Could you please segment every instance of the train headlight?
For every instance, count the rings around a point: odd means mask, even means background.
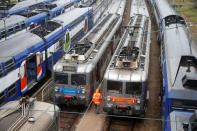
[[[58,87],[55,87],[55,92],[59,91],[58,90]]]
[[[140,98],[137,98],[137,102],[139,105],[141,101]]]
[[[111,99],[111,97],[109,96],[107,96],[107,101],[110,101]]]
[[[86,89],[82,88],[82,94],[85,94],[85,90]]]

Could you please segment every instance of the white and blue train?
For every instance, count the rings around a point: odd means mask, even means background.
[[[67,5],[66,3],[74,3],[79,1],[69,1],[71,2],[66,1],[62,2],[61,5],[58,3],[60,0],[59,1],[55,1],[51,3],[35,5],[34,8],[31,8],[21,13],[19,13],[16,15],[12,15],[8,17],[6,17],[1,20],[0,21],[0,40],[4,38],[5,39],[9,36],[13,34],[26,28],[30,28],[31,29],[41,24],[43,24],[47,22],[48,20],[52,19],[65,12],[65,10],[74,4]]]
[[[158,28],[160,31],[158,35],[158,39],[161,44],[161,54],[160,59],[162,71],[163,80],[163,84],[160,91],[161,101],[161,112],[164,119],[163,130],[166,131],[193,131],[197,128],[195,123],[192,124],[192,122],[196,122],[196,115],[195,111],[197,108],[197,89],[196,91],[197,83],[197,45],[192,36],[189,30],[183,17],[180,16],[169,4],[166,0],[154,0],[150,2],[152,5],[152,9]]]
[[[10,4],[5,6],[1,5],[0,6],[0,15],[1,13],[2,17],[5,17],[9,15],[15,15],[23,12],[35,7],[36,6],[42,4],[50,3],[51,2],[56,0],[24,0],[26,1],[22,1],[15,4]]]
[[[51,68],[52,61],[52,57],[51,53],[53,53],[53,62],[55,63],[64,54],[64,50],[66,50],[73,44],[75,40],[77,40],[89,30],[92,26],[93,22],[92,18],[93,8],[75,8],[75,9],[67,13],[61,15],[43,25],[41,25],[33,29],[29,32],[26,32],[15,35],[4,41],[0,42],[0,77],[0,104],[2,104],[16,99],[27,92],[29,90],[44,77]],[[81,27],[83,31],[83,34],[77,35],[81,30],[76,30]],[[73,19],[67,19],[69,14]]]

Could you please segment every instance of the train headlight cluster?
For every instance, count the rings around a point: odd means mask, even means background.
[[[139,105],[141,101],[140,98],[137,98],[137,102]]]
[[[111,99],[111,97],[109,96],[107,96],[107,101],[110,101]]]
[[[84,88],[80,89],[82,90],[82,94],[85,94],[85,89]]]
[[[55,92],[59,91],[58,90],[58,87],[55,87]]]

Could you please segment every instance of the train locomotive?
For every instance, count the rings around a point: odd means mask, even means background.
[[[124,7],[119,7],[120,14],[116,13],[108,13],[101,19],[99,23],[95,25],[89,33],[84,36],[74,47],[69,50],[67,54],[54,65],[55,95],[56,104],[63,105],[71,106],[76,105],[80,105],[87,106],[91,102],[93,93],[98,86],[101,82],[103,78],[104,72],[110,60],[112,55],[116,48],[120,37],[120,25],[122,21],[122,16],[124,11]],[[124,3],[126,1],[121,1]]]
[[[160,92],[161,99],[160,100],[162,117],[164,118],[163,131],[172,131],[176,130],[183,131],[192,131],[197,129],[195,124],[196,120],[197,98],[197,93],[196,89],[197,85],[197,44],[194,39],[186,24],[186,22],[183,17],[178,14],[170,5],[167,1],[163,0],[155,0],[151,1],[152,6],[152,11],[154,15],[155,20],[160,31],[158,34],[161,50],[161,54],[160,59],[163,79],[163,83]]]
[[[68,18],[68,14],[64,14],[50,21],[43,25],[39,26],[35,28],[30,31],[14,35],[8,39],[4,41],[0,42],[0,76],[0,105],[10,101],[12,101],[23,95],[46,76],[48,71],[51,70],[52,64],[52,57],[55,64],[57,60],[61,58],[65,51],[69,48],[72,41],[75,41],[79,39],[73,39],[74,37],[80,30],[75,29],[81,27],[85,28],[86,34],[89,29],[85,21],[88,21],[92,14],[92,8],[77,8],[74,10],[69,12],[69,15],[74,16],[69,22],[64,18]],[[76,11],[78,14],[76,15]]]
[[[1,131],[11,131],[15,130],[20,131],[25,131],[29,130],[34,131],[57,131],[59,128],[59,111],[60,111],[58,107],[52,104],[43,102],[36,101],[32,98],[26,99],[28,98],[22,98],[22,99],[10,102],[0,107],[0,123]]]
[[[135,116],[144,116],[146,108],[147,85],[149,66],[149,50],[151,41],[150,40],[150,36],[151,26],[151,22],[149,18],[148,11],[146,9],[145,1],[141,0],[133,0],[131,6],[131,18],[128,26],[125,26],[126,30],[122,37],[114,54],[104,76],[104,106],[103,110],[110,114],[124,115]],[[139,3],[140,3],[140,7],[138,8]]]

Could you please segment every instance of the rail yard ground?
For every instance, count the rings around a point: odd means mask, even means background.
[[[196,40],[197,40],[197,1],[193,0],[175,0],[175,3],[176,7],[175,7],[178,12],[183,15],[183,16],[189,24],[190,22],[191,24],[190,29],[192,33]],[[170,3],[172,3],[172,0],[169,0]]]

